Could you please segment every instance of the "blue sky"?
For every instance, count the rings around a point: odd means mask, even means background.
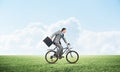
[[[120,30],[120,10],[120,1],[118,0],[58,0],[22,0],[1,0],[0,3],[0,34],[6,34],[11,32],[15,30],[15,29],[19,29],[24,27],[31,22],[38,22],[40,21],[46,24],[50,24],[56,21],[64,19],[71,17],[75,17],[80,20],[81,24],[82,24],[83,28],[88,29],[94,31],[103,31]]]
[[[103,54],[120,54],[120,44],[119,46],[120,40],[120,1],[118,0],[58,0],[9,0],[0,0],[0,47],[2,51],[0,53],[6,54],[8,52],[7,51],[11,50],[12,52],[17,51],[14,53],[16,53],[23,49],[20,53],[20,54],[24,51],[25,54],[26,52],[24,48],[28,48],[26,49],[27,51],[29,50],[28,54],[31,52],[35,53],[34,48],[38,46],[38,48],[41,44],[38,40],[42,40],[45,33],[50,32],[50,33],[59,26],[62,27],[61,25],[62,23],[63,27],[65,21],[66,26],[72,28],[72,30],[68,30],[69,34],[68,35],[72,34],[72,37],[66,36],[70,38],[67,39],[72,39],[71,41],[75,42],[75,40],[71,38],[75,38],[74,35],[80,35],[78,43],[73,46],[77,46],[81,47],[83,54],[87,53],[89,54],[93,53],[94,54],[98,53]],[[79,32],[81,31],[76,32],[80,25],[84,32]],[[60,25],[59,21],[61,21]],[[106,50],[110,49],[109,50],[109,51]],[[16,49],[19,48],[18,50]],[[89,48],[94,48],[92,49]],[[89,50],[94,50],[92,51]]]

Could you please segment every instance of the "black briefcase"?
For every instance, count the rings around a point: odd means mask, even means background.
[[[48,37],[47,37],[42,41],[49,47],[53,44],[52,40]]]

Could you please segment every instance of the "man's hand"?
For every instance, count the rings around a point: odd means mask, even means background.
[[[52,41],[52,37],[48,37],[51,39]]]
[[[66,43],[66,45],[70,45],[70,43]]]

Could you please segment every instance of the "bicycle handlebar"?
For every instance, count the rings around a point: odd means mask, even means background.
[[[69,45],[70,45],[70,43],[66,44]]]

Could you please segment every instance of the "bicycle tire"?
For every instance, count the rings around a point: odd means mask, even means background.
[[[57,63],[55,62],[59,59],[58,58],[57,56],[55,60],[56,61],[50,62],[47,57],[50,52],[54,52],[52,53],[56,54],[56,52],[52,50],[50,51],[48,51],[45,55],[45,59],[48,63],[52,64]]]
[[[75,51],[69,51],[66,55],[66,60],[70,63],[72,64],[77,62],[79,59],[79,54]],[[71,53],[75,53],[77,57],[78,58],[74,61],[70,61],[68,57],[68,55]]]

